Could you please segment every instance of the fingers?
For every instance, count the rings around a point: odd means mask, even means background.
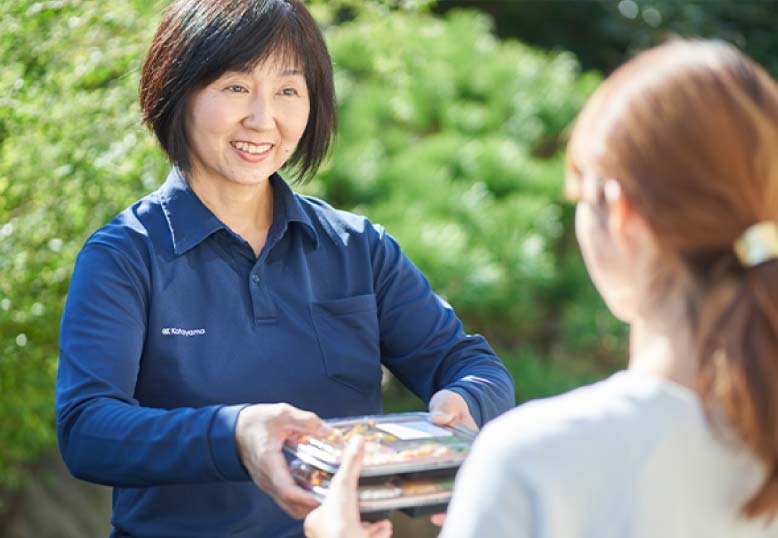
[[[430,413],[430,416],[433,423],[440,425],[449,425],[453,423],[456,417],[451,413],[440,411],[435,411]]]
[[[343,454],[338,471],[333,479],[331,489],[334,488],[339,491],[343,490],[350,491],[356,491],[361,470],[364,451],[364,440],[359,436],[355,436],[348,444]]]
[[[446,389],[442,389],[434,394],[429,403],[429,411],[433,418],[437,417],[440,420],[453,420],[458,415],[462,414],[463,411],[468,411],[466,402],[462,396],[452,391]]]
[[[305,517],[304,526],[304,531],[306,538],[326,538],[327,532],[327,516],[323,511],[323,507],[319,507],[311,512]]]
[[[351,440],[344,451],[339,469],[332,480],[326,498],[320,508],[311,513],[305,523],[305,532],[310,538],[327,537],[389,538],[391,534],[391,524],[387,521],[374,524],[360,524],[359,515],[357,486],[362,464],[364,445],[363,438],[357,437]]]
[[[392,536],[393,529],[391,521],[387,519],[372,523],[361,523],[362,528],[367,534],[368,538],[388,538]]]
[[[468,428],[474,432],[479,432],[479,428],[477,424],[473,418],[469,414],[464,416],[460,419],[460,423]]]
[[[477,424],[469,414],[459,415],[455,415],[450,413],[436,412],[430,414],[431,419],[434,424],[445,426],[451,426],[455,424],[462,426],[464,426],[474,432],[480,431]]]
[[[313,496],[294,482],[282,452],[282,446],[287,439],[296,435],[304,434],[327,436],[331,430],[320,418],[313,413],[298,409],[288,404],[258,404],[245,408],[239,415],[235,433],[237,449],[241,460],[258,486],[273,498],[284,511],[294,518],[302,518],[319,504]]]
[[[301,434],[307,434],[319,436],[325,436],[331,433],[331,428],[324,423],[316,414],[308,411],[304,411],[287,404],[279,404],[278,418],[283,424],[286,430]]]
[[[471,415],[467,403],[463,397],[457,393],[447,389],[443,389],[434,394],[429,404],[430,418],[434,424],[448,426],[457,423],[461,424],[474,431],[478,432],[478,427]]]
[[[430,522],[434,525],[439,526],[437,527],[442,527],[444,523],[446,518],[446,514],[445,513],[442,513],[438,514],[433,514],[430,518]]]
[[[268,455],[265,466],[266,475],[269,479],[269,487],[264,488],[289,515],[297,519],[305,517],[308,513],[319,505],[318,501],[308,492],[297,485],[292,478],[286,462],[281,454]]]
[[[304,490],[297,488],[298,491],[292,492],[289,491],[285,492],[283,497],[273,497],[277,504],[288,514],[295,519],[303,519],[311,512],[318,507],[319,503],[308,493]]]

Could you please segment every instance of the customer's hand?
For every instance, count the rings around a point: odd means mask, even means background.
[[[313,413],[301,410],[287,404],[259,404],[244,408],[239,414],[236,426],[236,442],[239,458],[257,486],[271,496],[281,508],[294,518],[301,519],[319,504],[310,493],[296,485],[291,475],[282,451],[283,444],[289,437],[300,434],[325,436],[331,431],[322,420]]]
[[[434,525],[438,527],[442,527],[444,525],[446,518],[446,513],[440,513],[436,514],[433,514],[430,518],[430,522]]]
[[[326,498],[322,505],[307,516],[305,522],[305,533],[308,538],[388,538],[393,534],[390,520],[384,520],[373,523],[360,523],[357,486],[361,468],[364,448],[364,444],[362,438],[356,437],[349,444],[344,452],[339,469],[332,481]]]
[[[463,397],[454,391],[443,389],[434,394],[429,403],[429,410],[432,421],[437,424],[444,425],[450,425],[456,423],[463,425],[475,432],[479,430],[478,426],[470,413],[467,403]]]

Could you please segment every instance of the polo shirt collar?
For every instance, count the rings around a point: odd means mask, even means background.
[[[180,255],[196,246],[217,231],[230,229],[209,210],[191,189],[178,167],[173,167],[163,185],[159,190],[159,199],[170,230],[175,254]],[[318,247],[318,236],[309,216],[303,209],[296,195],[281,177],[276,172],[270,178],[274,194],[274,212],[272,228],[285,232],[289,222],[298,222],[312,241]]]
[[[318,247],[318,235],[314,226],[308,214],[303,208],[298,197],[278,173],[275,173],[269,177],[273,189],[274,197],[274,208],[273,227],[280,226],[285,230],[289,223],[294,222],[299,223],[302,228],[313,243],[315,247]]]

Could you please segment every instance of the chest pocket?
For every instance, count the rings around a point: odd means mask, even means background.
[[[324,302],[310,303],[309,307],[323,359],[324,367],[327,376],[361,392],[368,392],[380,387],[381,379],[379,332],[375,294],[368,294]]]

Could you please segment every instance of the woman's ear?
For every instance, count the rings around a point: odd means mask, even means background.
[[[603,193],[608,213],[608,225],[609,231],[615,242],[628,252],[635,252],[646,247],[653,237],[649,226],[639,213],[635,211],[634,207],[626,196],[620,183],[614,179],[607,179],[603,186]]]
[[[614,179],[608,179],[604,182],[603,189],[603,195],[605,200],[608,213],[608,224],[610,233],[616,238],[620,237],[623,233],[625,222],[631,211],[631,207],[623,192],[622,188],[619,182]]]

